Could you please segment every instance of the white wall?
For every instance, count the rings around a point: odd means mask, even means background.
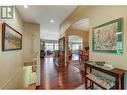
[[[22,86],[23,86],[23,80],[22,82],[23,76],[23,65],[22,54],[23,48],[22,50],[6,51],[2,52],[1,40],[2,34],[1,29],[1,25],[0,27],[0,88],[3,89],[7,89],[18,88]],[[23,24],[22,20],[19,15],[17,11],[15,9],[14,18],[15,19],[8,20],[4,20],[0,19],[1,23],[2,21],[7,23],[15,29],[22,34],[23,34]]]

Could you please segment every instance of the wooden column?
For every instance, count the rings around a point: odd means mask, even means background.
[[[68,53],[68,48],[69,47],[68,43],[69,45],[68,40],[68,36],[66,34],[65,39],[65,66],[69,60]]]

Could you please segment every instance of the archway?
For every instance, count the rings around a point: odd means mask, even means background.
[[[79,60],[79,55],[78,50],[84,49],[83,48],[83,42],[82,44],[83,40],[81,36],[74,35],[70,35],[72,36],[68,36],[68,43],[69,47],[68,45],[69,54],[68,52],[69,56],[69,59],[73,60],[71,61]]]
[[[69,48],[70,50],[69,43],[70,43],[69,40],[71,36],[76,36],[80,38],[81,39],[83,40],[80,40],[82,44],[82,46],[77,49],[80,49],[84,52],[86,49],[86,47],[88,51],[89,45],[89,18],[85,18],[80,20],[76,22],[75,22],[72,24],[70,26],[65,32],[66,42],[66,48],[65,55],[67,64],[69,62],[70,64],[70,54],[71,56],[70,52]]]

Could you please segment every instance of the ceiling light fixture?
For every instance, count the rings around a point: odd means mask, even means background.
[[[28,8],[28,6],[26,5],[24,5],[24,8]]]
[[[54,20],[50,20],[51,23],[54,23]]]

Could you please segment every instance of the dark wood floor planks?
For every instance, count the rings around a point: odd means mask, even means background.
[[[45,59],[41,59],[41,72],[40,70],[41,74],[41,85],[36,88],[39,89],[43,89],[41,90],[48,89],[50,90],[55,89],[53,90],[58,89],[73,89],[81,85],[81,83],[82,85],[84,80],[79,72],[79,70],[73,66],[69,64],[69,65],[63,68],[59,68],[58,70],[53,62],[53,58],[51,57],[46,57]]]

